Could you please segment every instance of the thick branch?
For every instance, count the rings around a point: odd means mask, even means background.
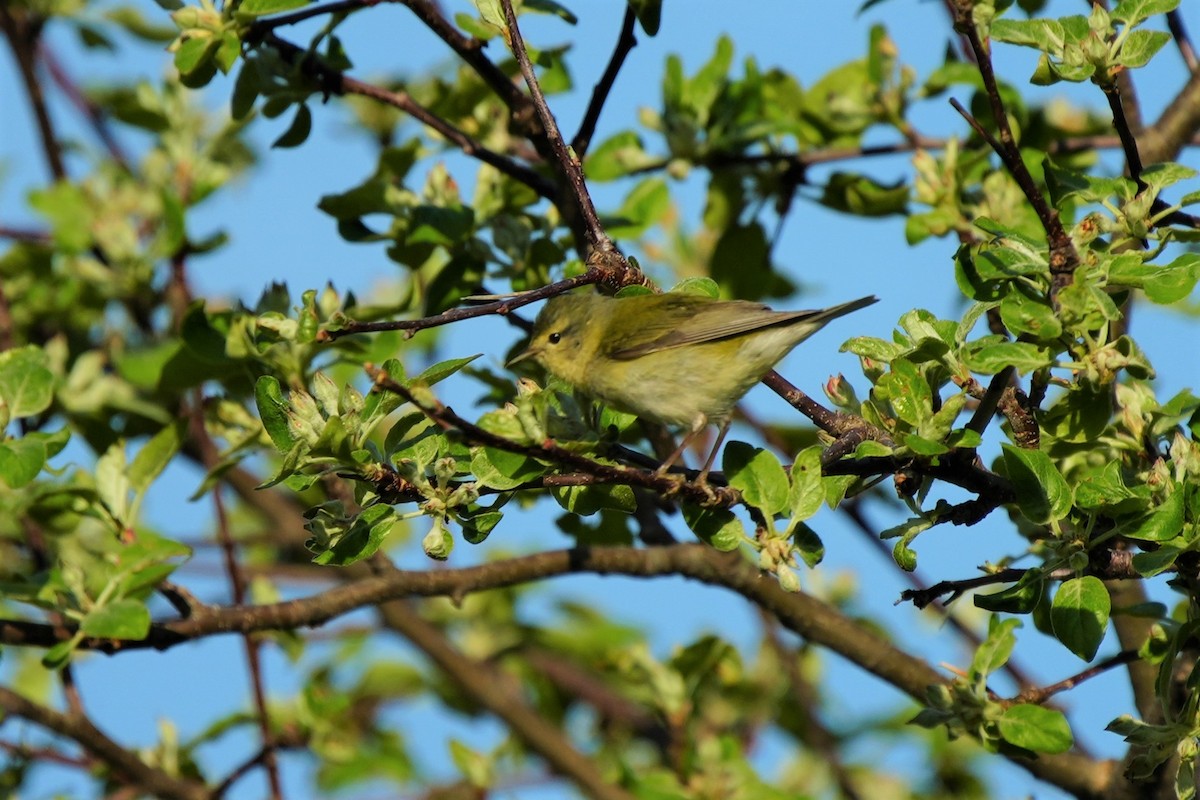
[[[75,742],[109,766],[133,785],[157,797],[185,800],[204,800],[213,797],[207,788],[199,784],[179,779],[146,764],[134,753],[122,747],[93,725],[85,716],[64,714],[37,704],[6,687],[0,686],[0,707],[5,713],[28,720]]]
[[[578,751],[563,730],[543,717],[521,697],[520,688],[512,678],[497,667],[469,657],[459,650],[439,629],[422,618],[411,604],[391,603],[381,608],[385,623],[419,649],[434,662],[440,671],[483,707],[501,719],[523,743],[547,762],[551,769],[575,783],[586,796],[600,800],[632,800],[632,795],[606,779],[599,771],[595,762]]]

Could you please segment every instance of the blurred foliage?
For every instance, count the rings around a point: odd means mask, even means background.
[[[884,25],[872,27],[862,50],[822,75],[800,77],[745,57],[723,36],[694,73],[669,55],[658,79],[662,97],[585,153],[587,180],[621,186],[622,201],[600,215],[610,235],[645,255],[672,290],[751,300],[791,297],[798,287],[775,259],[780,225],[812,202],[861,220],[902,215],[908,243],[945,238],[965,310],[958,320],[911,309],[889,339],[854,336],[842,348],[860,359],[864,378],[827,383],[828,402],[872,431],[839,462],[878,469],[831,470],[827,438],[806,428],[774,431],[789,453],[736,440],[724,446],[723,479],[742,499],[734,508],[681,502],[617,480],[567,481],[579,471],[534,449],[547,443],[606,467],[662,444],[653,430],[537,374],[515,380],[474,355],[451,353],[418,371],[419,344],[398,333],[340,336],[361,322],[442,314],[493,291],[524,291],[582,273],[586,254],[570,227],[566,189],[548,200],[526,173],[554,186],[537,128],[495,85],[518,77],[499,3],[486,0],[449,20],[495,72],[462,62],[351,92],[341,80],[354,63],[337,29],[371,2],[325,14],[312,40],[291,42],[286,15],[317,10],[301,0],[162,2],[170,14],[135,6],[32,0],[4,4],[5,33],[19,61],[50,27],[72,28],[84,47],[107,51],[168,42],[173,71],[84,89],[98,131],[138,132],[136,158],[66,137],[50,146],[85,155],[27,197],[42,226],[33,236],[6,232],[0,255],[0,590],[8,619],[47,622],[68,634],[40,652],[5,647],[5,684],[51,705],[50,675],[78,661],[88,638],[142,641],[165,609],[213,539],[148,527],[141,506],[163,474],[187,466],[203,475],[194,497],[237,495],[229,514],[214,504],[212,528],[236,542],[256,603],[280,599],[290,572],[351,585],[419,547],[433,560],[454,560],[456,544],[492,541],[492,562],[517,550],[530,507],[554,502],[564,545],[651,547],[670,510],[708,547],[738,553],[790,593],[805,589],[851,614],[869,635],[912,646],[882,615],[863,619],[854,595],[821,575],[824,543],[808,522],[819,510],[866,498],[889,501],[896,522],[883,532],[901,569],[916,569],[920,535],[940,524],[976,522],[934,489],[957,472],[985,515],[1003,510],[1024,544],[1018,551],[978,550],[992,574],[1020,563],[1021,573],[973,596],[989,617],[968,670],[929,689],[922,706],[862,727],[831,724],[830,662],[813,646],[782,641],[769,618],[757,652],[741,652],[715,633],[658,653],[643,632],[580,603],[537,614],[532,586],[388,606],[429,623],[487,681],[501,681],[588,757],[607,782],[638,798],[999,796],[984,777],[989,753],[1019,761],[1071,751],[1075,740],[1065,715],[1044,700],[998,698],[987,681],[1009,665],[1019,636],[1050,636],[1085,664],[1094,664],[1109,628],[1133,618],[1146,627],[1132,654],[1156,671],[1157,715],[1118,717],[1108,728],[1132,743],[1127,772],[1151,796],[1193,797],[1200,700],[1195,684],[1197,523],[1200,512],[1200,399],[1190,389],[1159,398],[1152,365],[1128,324],[1131,308],[1185,303],[1199,280],[1196,171],[1176,163],[1151,164],[1134,176],[1106,173],[1089,138],[1113,133],[1108,110],[1032,102],[1010,76],[989,98],[979,68],[954,56],[926,77],[905,64]],[[526,737],[511,729],[490,743],[450,740],[445,757],[459,775],[448,787],[414,755],[404,711],[434,701],[444,713],[473,719],[489,709],[478,692],[422,658],[378,646],[378,632],[342,626],[322,641],[285,629],[263,636],[292,659],[303,688],[268,705],[274,744],[309,754],[316,792],[349,795],[368,782],[396,791],[475,797],[547,780]],[[221,260],[225,232],[198,229],[194,209],[251,176],[260,156],[245,141],[247,126],[271,128],[275,148],[302,147],[331,97],[378,152],[373,171],[314,201],[348,245],[381,247],[398,271],[377,305],[334,287],[266,287],[256,302],[195,296],[187,272]],[[1159,23],[1179,0],[1125,0],[1080,16],[1039,17],[1047,3],[957,2],[983,42],[1038,51],[1032,83],[1090,82],[1108,96],[1171,41]],[[988,131],[1001,100],[1024,163],[1062,222],[1079,263],[1063,282],[1036,209],[978,133],[932,137],[914,127],[911,110],[952,92]],[[200,750],[241,730],[258,733],[258,712],[250,706],[183,741],[168,721],[141,759],[165,775],[217,785],[228,773],[204,771]],[[1115,603],[1102,566],[1120,554],[1135,577],[1178,593],[1177,605]],[[431,417],[448,378],[483,394],[471,423],[503,444]],[[541,86],[550,97],[575,89],[570,46],[533,47]],[[7,750],[0,786],[14,795],[35,784],[37,753],[21,745]],[[903,180],[872,175],[870,157],[883,139],[912,163]],[[675,193],[696,173],[706,199],[701,220],[679,220]],[[858,754],[881,741],[917,754],[905,772]],[[195,92],[230,73],[228,114],[205,111]],[[656,0],[628,0],[641,33],[653,37],[663,22]],[[562,3],[526,0],[519,11],[577,23]],[[780,770],[765,769],[756,744],[784,741]],[[89,762],[98,786],[120,784],[120,765]],[[361,378],[366,365],[403,388],[417,403]],[[495,157],[464,168],[460,135]],[[441,120],[440,133],[397,108]],[[894,475],[896,496],[876,486]]]

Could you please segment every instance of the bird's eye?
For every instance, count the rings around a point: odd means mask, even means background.
[[[558,344],[562,339],[562,334],[558,332],[553,332],[548,337],[548,342],[551,344]]]

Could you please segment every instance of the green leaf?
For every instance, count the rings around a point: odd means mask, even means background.
[[[1032,343],[1018,342],[998,342],[984,345],[966,353],[965,363],[974,372],[987,375],[997,374],[1009,366],[1013,366],[1023,375],[1054,363],[1049,351]]]
[[[1190,296],[1200,278],[1200,254],[1189,253],[1182,255],[1167,265],[1155,265],[1142,263],[1138,258],[1117,258],[1110,263],[1108,283],[1141,288],[1152,302],[1163,304],[1173,303]]]
[[[1063,518],[1070,511],[1073,501],[1072,490],[1047,454],[1039,450],[1031,450],[1003,444],[1003,463],[1009,479],[1013,483],[1018,505],[1025,517],[1036,524],[1045,524]]]
[[[81,632],[90,636],[119,639],[138,640],[145,638],[150,629],[151,619],[149,611],[143,603],[132,599],[120,599],[93,610],[84,617],[80,626]]]
[[[633,11],[642,28],[648,36],[655,37],[660,29],[662,0],[627,0],[628,5]]]
[[[1041,340],[1053,340],[1062,335],[1062,324],[1047,298],[1040,296],[1035,297],[1016,287],[1005,296],[1000,305],[1001,318],[1007,328],[1015,334],[1027,333]]]
[[[470,208],[427,205],[420,205],[412,210],[411,224],[405,240],[406,245],[423,244],[453,246],[463,241],[472,231],[475,220],[474,211]]]
[[[589,180],[602,182],[616,179],[636,170],[660,163],[660,159],[647,153],[639,136],[634,131],[629,130],[620,132],[591,149],[588,153],[585,165],[586,175]]]
[[[1093,575],[1065,581],[1054,594],[1050,617],[1055,637],[1071,651],[1085,661],[1090,661],[1095,655],[1105,635],[1111,609],[1111,599],[1102,581]]]
[[[218,41],[210,36],[194,36],[183,41],[175,53],[174,60],[175,65],[181,74],[186,75],[197,71],[206,64],[209,54],[215,52],[218,45]]]
[[[1184,521],[1184,492],[1182,487],[1176,487],[1175,491],[1158,507],[1120,533],[1130,538],[1147,541],[1163,542],[1176,538],[1182,533]]]
[[[917,426],[932,415],[932,392],[928,381],[915,364],[906,359],[896,359],[890,363],[890,371],[879,380],[876,388],[881,398],[889,400],[898,417],[913,426]]]
[[[824,187],[820,201],[824,205],[835,210],[860,216],[875,217],[905,213],[911,188],[903,180],[890,185],[880,183],[868,176],[855,173],[834,172]]]
[[[723,470],[730,486],[740,490],[746,502],[760,509],[768,516],[779,514],[788,507],[789,489],[787,476],[777,457],[770,452],[735,440],[726,446],[723,456]]]
[[[1054,754],[1066,752],[1073,746],[1073,737],[1068,723],[1065,717],[1060,711],[1032,704],[1021,704],[1008,707],[997,721],[997,728],[1002,738],[1012,745],[1036,752]]]
[[[1138,553],[1133,556],[1132,562],[1135,570],[1144,577],[1151,577],[1160,573],[1173,566],[1181,554],[1189,551],[1191,543],[1182,537],[1160,543],[1156,550]]]
[[[309,0],[244,0],[237,8],[238,14],[247,17],[256,17],[288,11],[300,8],[308,4]]]
[[[582,516],[590,516],[606,509],[631,514],[636,510],[636,500],[632,488],[626,485],[572,486],[553,487],[550,494],[566,510]]]
[[[1176,9],[1179,4],[1179,0],[1123,0],[1110,11],[1110,16],[1113,21],[1123,23],[1131,27],[1139,24],[1152,16],[1167,13]]]
[[[822,480],[821,455],[822,449],[818,444],[798,452],[791,470],[788,498],[788,506],[793,520],[805,520],[813,516],[824,502],[825,496]]]
[[[255,384],[255,400],[259,414],[268,435],[281,454],[290,451],[296,441],[289,428],[288,417],[289,406],[283,398],[279,381],[272,376],[259,376]]]
[[[28,485],[39,475],[48,458],[45,443],[34,434],[29,434],[22,438],[0,442],[0,483],[11,489],[15,489]]]
[[[1016,619],[1002,619],[994,614],[989,621],[988,635],[977,649],[973,657],[971,670],[973,675],[985,677],[999,669],[1008,662],[1016,643],[1015,631],[1023,625]]]
[[[681,512],[686,524],[700,540],[720,551],[731,551],[737,548],[746,537],[742,524],[734,514],[726,509],[704,508],[684,501],[681,505]]]
[[[307,104],[300,103],[298,107],[292,121],[287,130],[276,139],[271,146],[275,148],[285,149],[299,146],[307,140],[312,128],[312,114]]]
[[[674,293],[719,299],[720,295],[719,285],[709,277],[689,277],[680,281],[668,291]]]
[[[1157,52],[1171,40],[1171,35],[1164,31],[1137,30],[1129,34],[1116,57],[1116,63],[1128,68],[1137,68],[1146,65]]]
[[[888,363],[899,356],[904,352],[904,348],[900,345],[873,337],[853,337],[844,343],[840,348],[839,352],[847,352],[882,363]]]
[[[40,348],[32,345],[0,352],[0,423],[0,431],[9,420],[36,415],[47,409],[53,400],[54,386],[54,376],[49,367],[49,360],[45,352]]]
[[[481,356],[481,353],[466,357],[446,360],[432,365],[414,378],[404,383],[407,387],[419,382],[427,386],[431,386],[451,376]]]
[[[534,460],[523,455],[489,447],[476,447],[471,449],[471,471],[478,483],[491,488],[506,491],[538,478],[549,470]]]
[[[1036,608],[1044,593],[1045,582],[1037,570],[1028,570],[1018,582],[1000,591],[985,595],[976,594],[973,598],[974,605],[979,608],[998,613],[1021,614],[1029,614]]]
[[[394,509],[384,505],[374,505],[366,508],[357,516],[349,527],[330,548],[318,554],[313,560],[316,564],[335,566],[347,566],[374,555],[397,521]]]
[[[163,428],[142,447],[132,461],[129,471],[129,478],[134,491],[144,492],[176,455],[182,446],[186,422],[177,421]]]
[[[125,443],[121,440],[116,440],[97,461],[95,469],[96,490],[98,498],[119,524],[126,524],[131,486],[126,471]]]

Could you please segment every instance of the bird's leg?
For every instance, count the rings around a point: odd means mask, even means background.
[[[693,422],[692,428],[682,439],[679,445],[667,459],[655,472],[655,476],[661,476],[667,474],[668,470],[679,460],[686,449],[692,442],[703,430],[707,424],[707,419],[704,414],[699,414]]]
[[[707,486],[707,477],[717,454],[728,432],[732,420],[726,419],[722,424],[719,430],[717,438],[711,450],[697,479],[697,483],[703,486]]]

